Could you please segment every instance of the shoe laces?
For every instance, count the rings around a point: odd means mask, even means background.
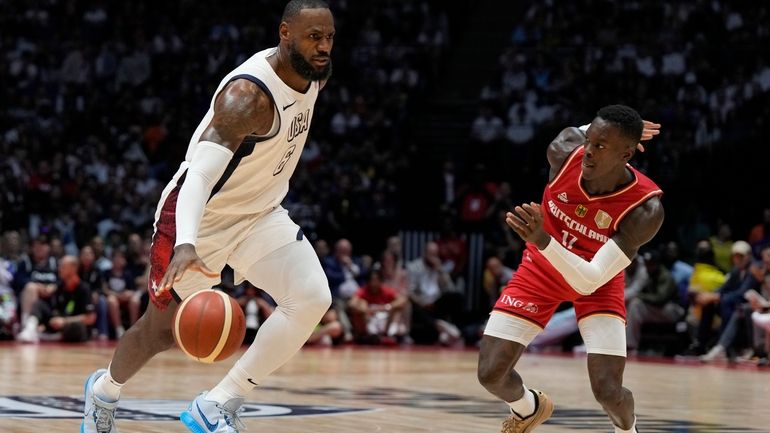
[[[98,432],[110,432],[113,426],[115,417],[115,409],[109,409],[96,405],[94,415],[96,428]]]
[[[513,414],[503,421],[503,425],[501,433],[516,433],[519,431],[518,426],[520,420]]]
[[[232,428],[237,432],[241,430],[246,430],[246,426],[241,420],[239,414],[244,409],[240,408],[236,410],[229,410],[225,408],[220,406],[220,413],[222,414],[227,425]]]

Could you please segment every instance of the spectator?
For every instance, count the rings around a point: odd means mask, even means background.
[[[733,242],[732,237],[732,231],[729,225],[724,223],[719,225],[717,235],[709,238],[714,252],[715,260],[716,265],[724,272],[729,272],[733,267],[732,259],[731,258],[734,253],[732,251]]]
[[[632,299],[636,298],[643,288],[648,284],[650,279],[643,255],[637,254],[630,265],[625,269],[625,278],[624,299],[627,305]],[[659,264],[660,267],[663,264]]]
[[[335,243],[334,254],[328,257],[321,263],[328,278],[333,301],[331,306],[336,310],[332,321],[329,316],[329,324],[338,321],[343,325],[344,338],[345,342],[353,340],[352,326],[346,312],[348,299],[357,291],[367,272],[363,259],[352,256],[352,244],[346,239],[340,239]]]
[[[770,208],[763,209],[763,218],[761,222],[753,226],[750,232],[748,241],[752,246],[755,253],[759,254],[760,250],[766,245],[770,245]]]
[[[415,342],[431,344],[438,341],[444,344],[452,344],[460,340],[461,335],[457,326],[462,312],[462,295],[456,291],[455,286],[449,274],[440,260],[438,245],[434,242],[427,242],[422,256],[406,264],[409,277],[409,296],[412,303],[412,337]]]
[[[725,282],[718,290],[715,298],[719,305],[719,313],[722,324],[718,343],[711,348],[707,354],[701,356],[701,361],[710,362],[725,355],[727,349],[732,349],[740,331],[746,327],[740,327],[740,322],[748,317],[743,314],[737,314],[745,302],[745,294],[748,290],[758,287],[758,282],[749,270],[752,258],[750,245],[744,241],[736,241],[732,247],[732,256],[733,268],[728,274]]]
[[[343,339],[339,338],[344,335],[345,332],[342,324],[339,320],[335,309],[330,308],[325,314],[309,338],[307,344],[312,345],[331,346],[336,343],[340,343]]]
[[[114,249],[112,256],[112,268],[105,275],[107,302],[109,311],[110,321],[115,333],[116,339],[120,339],[125,332],[124,319],[124,313],[129,314],[129,306],[136,290],[135,281],[135,277],[127,268],[128,264],[125,254],[121,249]],[[129,317],[128,327],[138,318],[133,318]]]
[[[243,293],[237,299],[240,306],[243,309],[246,321],[246,333],[244,339],[244,344],[249,344],[253,342],[260,325],[270,316],[275,309],[273,305],[264,298],[264,292],[248,282],[244,282]]]
[[[397,293],[406,294],[408,290],[408,278],[403,257],[401,239],[397,236],[389,236],[386,242],[386,248],[382,255],[381,261],[383,282],[386,285],[395,289]]]
[[[488,299],[487,305],[491,309],[498,298],[502,289],[511,279],[515,271],[512,269],[504,265],[498,257],[491,257],[487,259],[482,277],[483,282],[482,284]]]
[[[352,256],[352,244],[346,239],[341,239],[336,242],[334,249],[334,255],[326,258],[323,263],[324,270],[329,280],[330,289],[333,296],[347,301],[357,290],[360,286],[359,282],[363,280],[366,276],[367,271],[361,258]]]
[[[40,235],[31,242],[31,254],[24,254],[17,268],[17,272],[14,278],[14,286],[21,289],[21,319],[24,323],[29,315],[35,302],[39,299],[49,299],[56,289],[57,279],[57,267],[56,260],[51,256],[49,240],[46,236]]]
[[[92,248],[88,244],[80,250],[79,260],[80,264],[78,273],[81,280],[85,282],[90,288],[96,314],[96,328],[99,340],[107,340],[109,335],[109,312],[103,277],[102,273],[96,268],[95,261],[96,257]]]
[[[69,342],[79,342],[86,341],[89,337],[88,327],[94,324],[96,320],[96,316],[89,289],[78,275],[78,259],[73,256],[64,256],[61,261],[58,270],[60,281],[53,296],[49,299],[40,299],[35,302],[30,315],[24,323],[22,331],[18,334],[17,339],[22,342],[29,343],[37,343],[40,339],[39,330],[43,329],[47,334],[58,333],[57,339]]]
[[[0,340],[5,340],[12,339],[14,331],[13,327],[17,319],[16,314],[17,304],[16,297],[12,288],[13,276],[11,263],[0,255]]]
[[[407,297],[399,293],[394,289],[383,284],[383,274],[381,269],[377,267],[370,272],[367,284],[359,289],[350,300],[348,305],[351,312],[351,319],[353,326],[353,331],[356,341],[370,343],[392,343],[406,335],[407,331],[401,316],[407,303]]]
[[[662,262],[669,271],[676,282],[684,307],[689,304],[689,299],[687,295],[692,275],[694,270],[693,266],[680,259],[679,246],[675,241],[670,241],[663,246],[663,257]]]
[[[696,243],[694,271],[691,277],[688,290],[691,302],[690,314],[688,321],[697,328],[693,349],[696,355],[703,355],[713,333],[713,318],[717,308],[718,295],[716,291],[725,281],[726,277],[715,265],[713,252],[709,240],[701,240]]]
[[[644,253],[644,265],[649,277],[648,281],[641,289],[636,297],[630,299],[627,309],[626,343],[629,350],[633,351],[638,349],[641,336],[642,324],[647,323],[675,323],[684,316],[684,310],[679,304],[676,283],[670,273],[661,263],[661,255],[655,251]]]
[[[468,257],[468,249],[466,240],[464,236],[458,234],[452,217],[447,215],[443,218],[440,235],[435,241],[439,249],[439,256],[442,262],[442,266],[448,271],[458,291],[464,291],[465,283],[465,274],[467,269]]]
[[[759,334],[763,336],[764,344],[762,350],[759,351],[760,357],[757,365],[764,367],[770,365],[768,361],[768,353],[770,353],[770,303],[769,296],[763,296],[755,291],[749,291],[747,297],[753,310],[754,310],[751,316],[753,323]],[[763,294],[770,294],[770,274],[765,278]]]

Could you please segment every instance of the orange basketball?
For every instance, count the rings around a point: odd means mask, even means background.
[[[196,293],[185,299],[178,307],[174,315],[173,334],[178,346],[189,356],[197,361],[205,363],[211,363],[225,359],[232,355],[241,345],[244,339],[246,328],[244,315],[241,308],[235,300],[223,292],[215,290],[205,290]]]

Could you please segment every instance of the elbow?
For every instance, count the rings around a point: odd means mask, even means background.
[[[569,283],[575,291],[582,295],[590,295],[605,283],[602,281],[601,276],[590,272],[584,272],[576,278],[572,278]]]
[[[597,290],[599,286],[596,285],[589,282],[581,281],[582,282],[571,283],[572,288],[578,293],[582,295],[586,296],[591,294]]]

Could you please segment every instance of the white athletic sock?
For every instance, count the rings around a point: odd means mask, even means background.
[[[534,394],[528,389],[524,386],[524,393],[522,398],[518,400],[511,402],[507,402],[507,403],[515,413],[515,414],[524,418],[534,413],[536,403]]]
[[[615,433],[637,433],[636,426],[636,417],[634,417],[634,420],[630,429],[626,430],[621,428],[617,426],[613,426],[615,427]]]
[[[236,364],[228,373],[222,381],[207,393],[205,399],[211,401],[215,401],[221,405],[225,404],[228,400],[235,398],[243,398],[256,386],[248,381],[252,377],[238,365]]]
[[[121,388],[125,384],[119,383],[112,378],[109,367],[108,366],[107,372],[98,378],[93,385],[93,391],[95,395],[106,402],[114,402],[119,400]]]

